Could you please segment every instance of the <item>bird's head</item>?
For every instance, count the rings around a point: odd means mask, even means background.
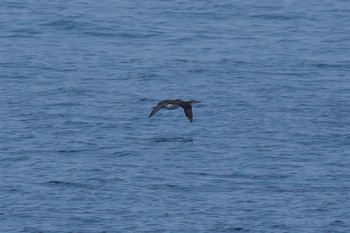
[[[199,101],[193,100],[189,100],[188,103],[191,104],[202,103]]]

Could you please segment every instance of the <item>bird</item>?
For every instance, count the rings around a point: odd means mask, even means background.
[[[148,118],[152,117],[155,114],[162,108],[170,110],[179,108],[180,107],[184,109],[184,112],[189,121],[192,123],[193,121],[192,104],[199,103],[201,102],[199,101],[194,100],[184,101],[180,99],[176,99],[174,100],[164,100],[159,102],[156,107],[152,107],[153,109],[150,114]]]

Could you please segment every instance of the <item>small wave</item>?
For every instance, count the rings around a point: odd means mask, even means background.
[[[88,23],[83,23],[72,20],[62,19],[58,19],[60,20],[56,20],[46,23],[42,24],[42,26],[53,27],[59,28],[67,30],[73,30],[80,29],[88,27],[91,27],[92,25]]]
[[[238,59],[226,58],[224,58],[219,61],[223,63],[227,63],[242,64],[246,64],[249,62]],[[245,38],[243,39],[248,39],[246,38]]]
[[[152,141],[158,143],[166,142],[170,142],[187,143],[195,141],[191,138],[177,137],[155,137],[157,138],[153,138]]]
[[[337,227],[346,227],[349,225],[347,223],[341,220],[336,220],[332,222],[331,221],[330,226]]]
[[[255,18],[271,20],[292,20],[296,19],[303,18],[302,16],[289,16],[278,14],[254,14],[256,15],[252,15],[249,17]]]
[[[178,189],[179,187],[178,185],[172,184],[156,184],[158,185],[153,185],[152,184],[151,189],[158,189],[156,190],[161,189]]]
[[[186,187],[180,186],[176,184],[170,184],[166,183],[168,184],[157,184],[151,185],[148,187],[152,190],[164,190],[181,191],[188,191],[188,188]]]
[[[319,68],[337,68],[335,69],[341,68],[345,68],[349,69],[350,67],[349,65],[343,64],[334,64],[322,63],[318,63],[313,66],[315,66]]]
[[[282,229],[287,229],[288,228],[287,225],[283,224],[276,224],[272,226],[273,228]]]
[[[30,29],[23,29],[19,30],[15,30],[7,32],[7,33],[5,32],[3,36],[5,38],[32,38],[40,34],[40,32],[36,30]]]
[[[207,176],[210,174],[203,172],[184,172],[183,174],[187,175],[200,176]]]
[[[193,73],[204,73],[208,71],[208,69],[201,68],[197,68],[195,69],[191,69],[186,72]]]
[[[61,153],[74,153],[81,152],[79,150],[69,149],[62,149],[64,150],[59,150],[56,152]]]
[[[223,230],[222,232],[247,232],[251,230],[241,227],[235,227],[233,228],[228,228]]]
[[[246,228],[240,227],[228,227],[224,228],[220,227],[219,229],[215,229],[215,232],[221,232],[225,233],[232,232],[250,232],[250,230]]]
[[[41,65],[14,65],[11,63],[0,63],[0,67],[8,68],[13,69],[17,69],[19,68],[23,70],[25,69],[32,70],[42,70],[58,72],[67,72],[76,71],[76,69],[71,69],[67,68],[61,69],[56,67]],[[12,78],[16,78],[16,77],[21,79],[24,77],[20,76],[10,77]]]
[[[53,185],[57,185],[69,187],[85,188],[89,188],[90,187],[86,184],[74,182],[65,181],[53,180],[51,181],[48,182],[48,183]]]
[[[154,33],[150,33],[144,32],[146,33],[138,32],[132,32],[126,33],[128,32],[120,33],[116,33],[106,29],[105,31],[102,31],[98,29],[94,30],[96,31],[90,30],[83,33],[89,36],[104,37],[118,37],[132,39],[143,39],[157,36],[159,34]],[[97,31],[98,30],[100,31]]]
[[[27,156],[16,156],[12,157],[8,156],[10,157],[4,157],[0,159],[0,161],[22,161],[29,160],[29,157]]]

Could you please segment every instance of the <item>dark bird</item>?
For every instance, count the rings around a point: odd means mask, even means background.
[[[180,107],[182,107],[186,116],[189,120],[190,122],[194,122],[193,121],[192,104],[196,103],[200,103],[199,101],[193,100],[188,101],[184,101],[180,99],[175,99],[177,100],[164,100],[158,103],[156,107],[153,107],[153,109],[149,116],[149,118],[151,117],[158,112],[162,108],[170,110],[172,109],[176,109]]]

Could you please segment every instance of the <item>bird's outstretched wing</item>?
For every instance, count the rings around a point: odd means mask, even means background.
[[[160,106],[156,106],[158,107],[153,107],[153,109],[148,118],[152,117],[152,116],[158,112],[162,107]]]
[[[165,106],[171,102],[170,100],[166,100],[159,102],[156,107],[153,107],[153,109],[148,118],[152,117],[153,115],[157,113],[160,109],[165,107]]]
[[[191,104],[186,102],[179,99],[173,101],[177,104],[184,109],[184,112],[186,116],[191,123],[193,122],[193,117],[192,108]]]
[[[184,112],[186,116],[192,124],[193,120],[192,106],[190,105],[188,106],[185,108],[184,107]]]

